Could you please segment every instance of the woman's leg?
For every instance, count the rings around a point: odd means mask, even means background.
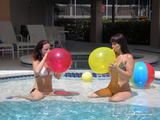
[[[103,97],[108,97],[112,96],[112,93],[109,88],[104,88],[102,89],[101,89],[95,92],[88,96],[88,97],[92,98]]]
[[[38,96],[34,97],[30,95],[28,96],[15,96],[16,98],[20,98],[32,101],[37,101],[42,99],[46,96]]]
[[[119,92],[111,97],[110,96],[109,101],[114,102],[118,102],[123,101],[130,98],[132,95],[131,91],[125,91],[123,92]]]
[[[33,101],[38,100],[40,100],[44,98],[46,96],[44,94],[37,89],[34,90],[34,91],[30,93],[30,95],[25,98],[27,99],[28,97],[28,99]]]
[[[37,89],[35,88],[34,87],[28,96],[15,96],[15,98],[20,98],[32,101],[37,101],[42,99],[46,96],[42,95],[44,94],[42,93]]]
[[[104,88],[99,90],[95,92],[88,96],[92,98],[101,97],[111,97],[112,96],[114,91],[117,91],[118,77],[118,72],[115,70],[110,70],[111,80],[107,88]]]

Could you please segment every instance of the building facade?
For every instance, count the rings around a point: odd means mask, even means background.
[[[58,1],[54,1],[54,6],[52,6],[54,10],[53,13],[54,11],[53,15],[60,19],[81,19],[90,18],[91,8],[91,1],[89,0],[56,0]],[[151,19],[151,0],[115,0],[115,18],[118,19],[136,19],[140,17],[146,17],[147,19]],[[103,18],[110,19],[112,18],[112,0],[103,0],[103,3],[100,10],[103,14]]]

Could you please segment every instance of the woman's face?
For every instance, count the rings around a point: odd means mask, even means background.
[[[119,53],[120,49],[121,49],[119,44],[115,42],[112,42],[112,49],[113,49],[115,53]]]
[[[49,49],[50,50],[51,47],[49,43],[47,43],[43,45],[42,52],[43,57]]]

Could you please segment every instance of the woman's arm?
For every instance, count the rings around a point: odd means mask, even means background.
[[[33,60],[32,62],[33,70],[36,76],[38,76],[42,68],[45,64],[45,62],[47,57],[48,51],[44,56],[42,60],[41,61],[37,60]]]
[[[62,74],[63,73],[54,73],[55,78],[60,79]]]
[[[46,96],[43,96],[39,98],[33,98],[33,97],[29,95],[30,96],[14,96],[14,98],[20,98],[32,101],[37,101],[42,99]]]

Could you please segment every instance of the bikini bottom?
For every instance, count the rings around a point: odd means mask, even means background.
[[[30,92],[31,93],[35,91],[36,89],[37,88],[33,88]]]
[[[101,97],[110,97],[114,95],[119,92],[130,91],[131,91],[129,84],[130,83],[126,83],[124,84],[121,86],[120,86],[117,84],[111,84],[106,88],[101,89],[95,92],[95,94],[96,94]]]

